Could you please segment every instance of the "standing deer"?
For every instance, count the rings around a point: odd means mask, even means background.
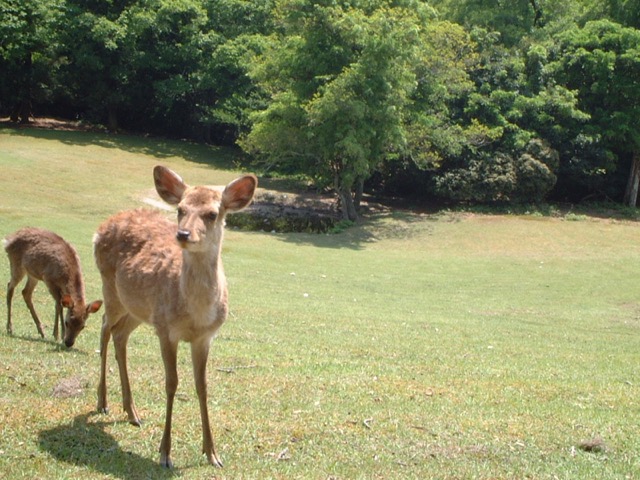
[[[190,342],[195,383],[200,407],[204,452],[210,465],[222,466],[212,439],[207,406],[206,366],[210,344],[216,332],[225,320],[228,312],[227,288],[221,258],[225,214],[243,209],[252,201],[258,178],[252,175],[243,176],[231,182],[223,189],[205,186],[187,186],[175,172],[158,165],[153,171],[156,190],[163,200],[177,207],[178,224],[169,221],[159,212],[142,209],[117,214],[101,224],[94,238],[94,255],[102,277],[105,306],[100,344],[101,358],[101,372],[98,390],[98,411],[107,413],[106,368],[108,342],[112,336],[119,370],[124,408],[131,424],[139,426],[141,422],[132,397],[127,369],[126,353],[128,339],[132,331],[144,322],[153,326],[158,337],[165,371],[166,403],[165,427],[160,446],[160,464],[171,469],[171,427],[174,398],[178,384],[177,367],[177,348],[180,341]]]
[[[9,258],[11,276],[7,289],[7,332],[12,335],[11,307],[14,290],[26,274],[28,278],[22,294],[40,335],[44,338],[43,328],[32,303],[32,295],[38,281],[44,281],[55,302],[55,313],[54,336],[58,341],[58,324],[60,323],[65,346],[72,347],[77,336],[84,327],[89,314],[97,312],[103,303],[99,300],[86,305],[83,279],[79,259],[75,249],[61,237],[53,232],[37,228],[27,227],[17,231],[5,239],[4,244]],[[68,309],[66,317],[63,321],[63,307]]]

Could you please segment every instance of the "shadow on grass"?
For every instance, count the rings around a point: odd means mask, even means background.
[[[365,231],[357,231],[352,231],[342,232],[337,234],[331,233],[328,234],[304,233],[278,234],[279,240],[298,246],[312,246],[318,248],[340,250],[350,250],[359,251],[364,249],[366,244],[375,241],[373,236]]]
[[[129,479],[144,478],[163,479],[174,478],[177,474],[172,470],[168,470],[150,459],[142,457],[134,453],[122,450],[114,438],[104,430],[108,422],[89,422],[92,413],[76,416],[72,423],[39,432],[39,447],[59,461],[82,467],[86,467],[113,478]]]
[[[0,129],[5,128],[15,135],[19,136],[58,141],[64,144],[82,146],[93,145],[108,148],[115,148],[134,153],[146,154],[160,159],[174,157],[181,157],[188,161],[225,170],[245,169],[252,170],[246,155],[239,148],[231,147],[223,147],[183,140],[178,140],[131,134],[113,134],[104,132],[45,129],[30,125],[22,126],[5,122],[0,122]],[[304,187],[301,181],[291,179],[271,178],[260,178],[260,187],[291,193],[298,192]]]
[[[243,235],[271,235],[279,241],[297,246],[311,246],[324,249],[337,250],[341,249],[358,251],[365,249],[365,244],[371,242],[373,237],[367,233],[355,232],[343,232],[338,234],[328,233],[298,233],[294,232],[280,233],[271,233],[263,231],[254,231],[244,230]]]
[[[438,220],[438,215],[423,216],[411,212],[399,211],[364,216],[354,224],[336,232],[326,233],[274,233],[278,240],[300,246],[310,246],[328,249],[342,249],[358,251],[365,249],[367,245],[386,239],[409,239],[419,235],[428,235],[434,230],[433,223]]]
[[[195,163],[208,165],[220,169],[234,169],[236,164],[241,163],[244,157],[243,153],[238,148],[228,147],[220,147],[192,142],[129,134],[113,134],[100,132],[82,131],[67,131],[48,129],[43,129],[30,126],[19,127],[15,126],[0,125],[5,128],[10,129],[13,135],[41,139],[57,141],[68,145],[81,146],[91,145],[106,148],[116,148],[127,152],[144,154],[158,158],[180,157]]]
[[[88,355],[86,351],[78,349],[75,346],[70,348],[66,347],[62,341],[56,341],[55,339],[49,338],[34,337],[23,335],[10,335],[10,337],[21,341],[36,343],[47,345],[51,347],[49,352],[56,353],[61,352],[65,352],[83,355]]]

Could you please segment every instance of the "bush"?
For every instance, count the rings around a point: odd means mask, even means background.
[[[538,202],[544,199],[553,188],[557,179],[554,171],[558,168],[559,158],[558,153],[540,140],[532,140],[522,154],[517,157],[500,152],[491,157],[482,157],[471,159],[467,167],[450,170],[436,177],[436,189],[439,195],[452,200],[484,203],[501,202]]]

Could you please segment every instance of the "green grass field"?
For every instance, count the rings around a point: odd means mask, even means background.
[[[110,415],[95,413],[99,369],[98,340],[101,314],[93,316],[70,351],[52,341],[53,304],[43,284],[35,291],[35,304],[49,336],[41,341],[18,291],[14,299],[14,337],[0,327],[0,477],[10,479],[154,479],[161,478],[212,479],[629,479],[640,476],[640,286],[640,223],[589,216],[496,215],[447,212],[420,214],[400,211],[374,217],[338,235],[286,234],[227,231],[223,255],[229,284],[231,314],[214,343],[209,361],[209,404],[217,447],[226,468],[210,468],[201,454],[200,422],[187,345],[181,346],[179,361],[180,384],[174,411],[173,472],[157,466],[165,409],[164,378],[157,340],[149,327],[140,327],[129,341],[129,368],[137,407],[145,422],[140,429],[129,425],[121,408],[119,377],[111,347],[108,379]],[[188,183],[224,184],[240,173],[235,151],[155,139],[87,133],[0,129],[0,237],[28,224],[53,229],[75,245],[83,262],[88,300],[101,297],[100,279],[92,259],[91,238],[100,221],[120,210],[143,205],[143,198],[154,198],[151,168],[159,162],[179,172]],[[6,321],[7,257],[0,254],[1,321]]]

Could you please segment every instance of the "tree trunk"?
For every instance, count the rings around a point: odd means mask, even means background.
[[[354,198],[354,204],[356,211],[360,211],[360,208],[363,195],[364,187],[364,179],[362,178],[358,178],[356,182],[356,190]]]
[[[107,107],[108,119],[108,130],[116,133],[119,127],[118,124],[117,107],[113,105],[108,105]]]
[[[625,204],[631,207],[635,207],[637,203],[637,200],[640,183],[640,155],[638,152],[634,152],[633,154],[630,172],[625,192],[624,203]]]
[[[21,82],[18,88],[18,99],[11,112],[10,119],[13,122],[19,122],[22,124],[28,124],[32,115],[32,100],[32,90],[33,62],[31,52],[27,52],[24,57],[22,63],[22,67]]]
[[[542,19],[543,14],[541,6],[540,6],[536,0],[530,0],[530,3],[534,11],[535,18],[534,19],[534,24],[533,22],[534,27],[541,27],[543,26]]]
[[[19,122],[22,124],[28,124],[32,115],[31,106],[31,102],[26,98],[21,98],[15,105],[11,112],[10,116],[10,120],[15,123]]]
[[[343,220],[352,221],[356,221],[358,217],[356,208],[354,203],[354,199],[350,188],[344,186],[337,173],[334,178],[334,187],[338,196]]]
[[[351,193],[348,189],[344,189],[339,192],[342,212],[342,216],[343,220],[354,221],[358,220],[358,215],[354,204],[353,197]]]
[[[15,105],[10,114],[10,121],[16,123],[19,121],[20,117],[20,103],[22,102],[17,102],[19,103]]]

